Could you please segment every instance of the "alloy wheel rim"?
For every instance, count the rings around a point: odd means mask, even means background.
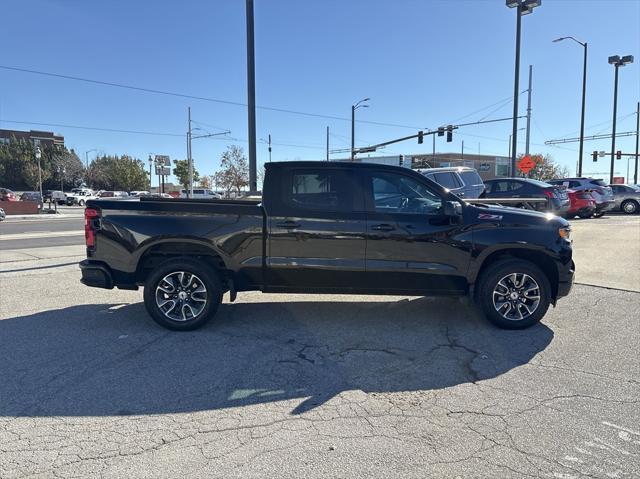
[[[205,307],[207,302],[207,290],[203,282],[199,277],[192,273],[184,271],[177,271],[168,274],[161,279],[156,288],[155,294],[156,304],[165,317],[173,321],[184,322],[192,320],[196,318],[201,314]]]
[[[636,207],[634,203],[629,202],[624,205],[624,211],[627,213],[631,213],[635,212],[636,208]]]
[[[496,285],[493,291],[492,298],[495,310],[505,319],[512,321],[518,321],[523,320],[531,316],[539,308],[541,294],[539,285],[531,276],[525,273],[510,273],[499,280]]]

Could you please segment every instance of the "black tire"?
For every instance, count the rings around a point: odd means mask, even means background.
[[[155,322],[168,329],[178,331],[187,331],[196,329],[202,326],[214,316],[222,300],[223,291],[219,276],[215,270],[202,262],[189,258],[176,258],[164,262],[152,271],[145,282],[144,291],[144,301],[147,311]],[[178,277],[180,272],[185,272],[186,284],[175,285],[175,281],[177,277],[182,284],[182,278]],[[166,290],[158,287],[174,284],[173,294],[166,294]],[[164,300],[169,304],[165,310],[160,307],[159,302]],[[179,306],[182,318],[178,319],[173,318],[179,313],[174,309]],[[205,288],[204,294],[198,291],[201,285]],[[188,296],[177,298],[178,294],[186,294],[189,292]],[[188,290],[195,284],[197,290]],[[196,310],[201,306],[200,302],[204,304],[201,310]],[[199,297],[195,298],[197,292]],[[170,282],[164,279],[169,278]],[[192,275],[190,280],[188,275]],[[189,293],[193,291],[193,296]]]
[[[583,219],[587,219],[592,217],[593,215],[593,213],[589,212],[582,212],[578,214],[579,217]]]
[[[634,214],[638,212],[638,207],[639,207],[638,203],[634,200],[625,200],[621,205],[621,211],[627,214]]]
[[[599,218],[605,215],[605,211],[599,211],[601,212],[596,212],[592,215],[594,219],[595,218]]]
[[[78,201],[78,205],[80,206],[84,206],[85,205],[85,201],[81,199],[81,200]]]
[[[549,280],[542,270],[529,261],[514,258],[501,260],[489,265],[482,273],[477,281],[477,300],[486,317],[495,325],[504,329],[522,329],[527,328],[539,322],[546,313],[551,301],[551,288]],[[504,280],[509,278],[514,274],[520,279],[520,291],[517,287],[509,290],[520,295],[514,300],[509,299],[511,294],[507,287],[507,296],[500,296],[503,286],[497,286],[501,282],[508,285],[511,279]],[[498,309],[507,314],[523,316],[522,320],[515,317],[510,319],[501,314]],[[537,289],[533,290],[529,289],[530,293],[517,293],[535,285]],[[508,309],[497,306],[509,302]],[[526,274],[532,280],[533,284],[524,279]],[[536,291],[539,298],[535,304]],[[526,313],[529,309],[533,309],[530,314]],[[512,308],[514,303],[517,308]]]

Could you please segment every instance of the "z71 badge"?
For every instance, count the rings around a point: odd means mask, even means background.
[[[494,214],[493,214],[482,213],[478,215],[478,219],[485,220],[502,220],[503,216]]]

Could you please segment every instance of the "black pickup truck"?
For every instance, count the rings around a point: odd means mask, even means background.
[[[361,163],[296,162],[267,163],[262,201],[159,199],[132,201],[88,200],[85,215],[87,259],[80,263],[83,284],[94,287],[132,289],[144,286],[144,302],[149,313],[158,324],[174,330],[192,330],[202,325],[214,315],[226,291],[233,302],[238,291],[256,290],[272,293],[329,293],[405,295],[469,295],[475,299],[489,320],[503,328],[525,328],[539,321],[557,299],[570,293],[574,271],[569,222],[549,214],[511,208],[468,204],[417,172],[404,168]]]

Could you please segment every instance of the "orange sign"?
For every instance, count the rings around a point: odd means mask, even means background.
[[[517,164],[517,166],[522,172],[526,174],[536,166],[536,162],[529,156],[524,156]]]

